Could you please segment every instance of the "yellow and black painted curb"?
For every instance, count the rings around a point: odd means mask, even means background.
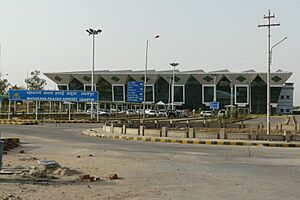
[[[157,137],[139,136],[117,135],[101,135],[102,138],[104,138],[116,140],[131,140],[136,141],[153,142],[170,143],[191,144],[196,144],[217,145],[224,145],[245,146],[256,146],[277,147],[285,147],[300,148],[300,143],[275,142],[259,141],[242,141],[224,140],[194,139],[185,138],[179,139],[181,138],[169,138]]]
[[[20,142],[20,139],[18,138],[1,138],[0,140],[4,141],[3,142],[3,148],[4,150],[8,150],[16,147],[19,146]]]
[[[4,124],[15,125],[35,125],[39,123],[36,121],[14,121],[4,120],[0,120],[0,124]]]
[[[40,123],[58,123],[56,124],[63,123],[100,123],[100,121],[96,121],[82,120],[48,120],[40,121],[42,120],[35,121],[37,120],[25,121],[16,121],[4,120],[0,120],[0,124],[15,125],[36,125]]]
[[[45,120],[43,121],[39,121],[41,124],[41,122],[46,123],[100,123],[100,121],[96,121],[82,120]]]

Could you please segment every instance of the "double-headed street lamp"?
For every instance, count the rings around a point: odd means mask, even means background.
[[[145,63],[144,81],[144,94],[143,109],[143,120],[145,119],[145,115],[146,99],[146,91],[147,77],[147,73],[148,57],[148,51],[149,41],[156,39],[160,37],[161,36],[157,35],[156,36],[147,40],[146,41],[146,48]]]
[[[94,69],[95,47],[95,35],[96,35],[102,32],[102,30],[100,29],[96,30],[91,28],[90,29],[86,29],[86,30],[89,34],[90,37],[92,34],[92,42],[93,40],[92,49],[92,65],[91,82],[91,91],[94,91]],[[91,119],[93,119],[93,102],[91,102]]]
[[[170,63],[171,66],[173,66],[173,71],[172,86],[172,110],[174,110],[174,103],[175,89],[175,69],[177,65],[178,67],[179,63]]]

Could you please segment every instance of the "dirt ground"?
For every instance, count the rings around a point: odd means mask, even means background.
[[[101,181],[91,182],[78,181],[80,175],[66,176],[60,173],[48,172],[49,179],[41,177],[37,178],[11,175],[0,175],[0,200],[46,200],[50,199],[61,200],[74,200],[78,199],[91,200],[97,199],[112,200],[141,200],[148,199],[152,200],[213,199],[217,200],[224,199],[237,200],[242,199],[246,200],[259,199],[287,199],[298,200],[300,195],[299,186],[300,149],[261,147],[235,147],[223,146],[150,143],[132,141],[110,140],[81,135],[84,125],[37,125],[35,126],[6,126],[1,129],[3,137],[19,137],[24,144],[4,155],[3,160],[3,167],[13,167],[20,166],[25,167],[38,166],[38,160],[54,160],[60,164],[63,169],[75,170],[96,177],[100,177]],[[112,180],[104,179],[111,174],[117,174],[119,178]],[[24,153],[19,152],[24,149]]]
[[[38,178],[34,177],[24,178],[19,175],[0,175],[0,199],[22,199],[26,200],[43,199],[115,199],[142,199],[146,196],[150,198],[154,195],[161,193],[155,189],[151,189],[137,192],[132,187],[124,187],[130,180],[125,181],[127,172],[121,169],[125,166],[128,168],[134,168],[139,167],[136,162],[131,162],[131,159],[134,159],[116,152],[106,150],[90,151],[86,149],[77,150],[66,149],[60,153],[52,153],[48,147],[49,154],[44,151],[41,153],[31,150],[35,147],[29,144],[25,144],[13,150],[3,157],[3,167],[12,167],[21,166],[23,167],[38,166],[37,160],[56,160],[61,166],[70,168],[72,170],[76,170],[84,174],[88,174],[96,178],[98,177],[102,180],[93,182],[79,180],[80,175],[67,176],[55,175],[56,179],[50,178]],[[118,179],[111,180],[105,178],[114,173],[118,175]],[[24,154],[19,153],[21,149],[25,150]],[[141,164],[141,167],[146,167]],[[119,189],[116,191],[116,187]]]

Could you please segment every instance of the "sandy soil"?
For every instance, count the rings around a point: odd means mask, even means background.
[[[128,156],[122,153],[105,150],[90,151],[86,149],[81,150],[75,149],[66,149],[60,153],[40,153],[36,150],[32,151],[34,146],[25,143],[24,145],[13,150],[3,157],[4,167],[8,167],[23,166],[23,167],[38,166],[37,160],[42,160],[47,159],[56,161],[63,167],[67,167],[71,169],[80,171],[83,174],[88,174],[95,177],[99,177],[103,180],[94,182],[84,182],[79,180],[79,175],[69,176],[64,176],[56,175],[57,179],[46,178],[25,178],[15,175],[0,175],[0,199],[26,199],[30,200],[39,199],[145,199],[145,195],[150,198],[160,194],[157,189],[141,190],[138,193],[134,188],[138,185],[135,185],[133,180],[127,179],[128,172],[122,169],[145,167],[141,161],[141,166],[137,166],[136,158]],[[113,173],[115,173],[120,177],[115,180],[108,180],[104,178]],[[25,149],[25,154],[19,154],[21,149]],[[134,177],[134,173],[129,176]]]

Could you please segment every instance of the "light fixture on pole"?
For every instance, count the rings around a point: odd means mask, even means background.
[[[174,99],[175,93],[174,95],[175,91],[175,69],[177,65],[178,67],[179,63],[170,63],[171,66],[173,66],[173,71],[172,86],[172,110],[174,110]]]
[[[146,99],[146,91],[147,75],[148,55],[148,51],[149,41],[156,39],[160,37],[161,36],[157,35],[156,36],[150,39],[146,40],[146,48],[145,63],[144,81],[144,94],[143,109],[143,120],[145,119],[145,115]]]
[[[272,18],[275,18],[275,15],[271,15],[271,13],[269,9],[268,16],[264,15],[264,19],[266,19],[268,20],[268,24],[258,25],[258,27],[267,27],[268,29],[268,60],[267,77],[267,134],[270,134],[270,75],[271,57],[271,27],[276,26],[280,26],[280,24],[279,23],[275,24],[272,24],[271,21]]]
[[[90,37],[92,34],[92,43],[93,41],[92,48],[92,65],[91,82],[91,91],[94,91],[94,65],[95,61],[94,63],[95,53],[95,35],[96,35],[102,32],[102,30],[100,29],[96,30],[91,28],[90,29],[86,29],[86,30],[89,34]],[[91,102],[91,119],[93,119],[93,102]]]
[[[270,50],[271,54],[271,65],[272,63],[273,49],[274,48],[283,42],[288,38],[286,37],[284,38],[271,47],[271,52]]]

